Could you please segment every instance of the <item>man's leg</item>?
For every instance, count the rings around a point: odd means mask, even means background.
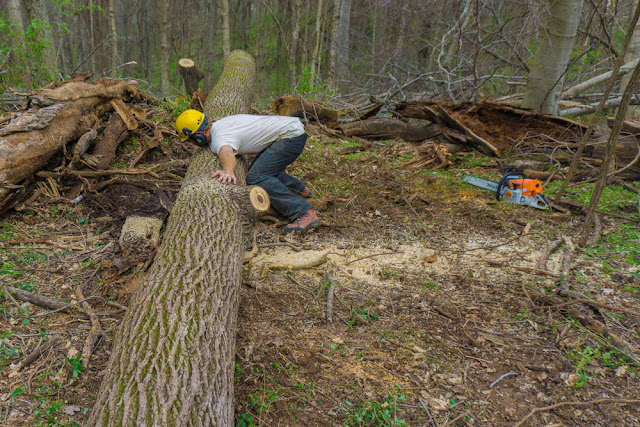
[[[302,152],[308,135],[304,134],[297,137],[285,139],[275,142],[256,157],[250,166],[246,180],[248,185],[259,185],[267,191],[271,199],[272,206],[282,214],[293,221],[305,214],[312,207],[304,199],[290,190],[287,185],[279,179],[285,168],[296,160]],[[300,194],[304,189],[304,184],[295,178],[284,174],[291,179],[286,183],[294,185],[293,189],[297,191],[301,185]]]

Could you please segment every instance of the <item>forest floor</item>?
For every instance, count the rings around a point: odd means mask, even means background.
[[[324,225],[303,237],[281,237],[283,223],[267,217],[255,226],[258,251],[245,266],[238,323],[235,380],[237,426],[406,425],[410,426],[523,425],[640,425],[640,336],[640,237],[636,194],[615,185],[604,196],[603,237],[591,248],[574,248],[569,239],[548,258],[545,269],[535,269],[549,242],[563,238],[578,240],[585,218],[579,213],[548,212],[495,200],[491,193],[466,185],[461,179],[466,172],[497,180],[499,173],[494,160],[475,153],[457,154],[448,168],[432,171],[402,167],[416,154],[415,146],[399,141],[384,141],[364,151],[339,154],[356,143],[313,133],[301,158],[288,169],[313,190],[312,203]],[[117,268],[117,241],[124,218],[150,203],[161,213],[155,188],[175,198],[181,182],[166,175],[142,175],[116,181],[100,193],[76,204],[46,192],[23,209],[0,218],[0,278],[3,284],[76,303],[75,289],[80,288],[99,317],[105,333],[85,370],[79,360],[92,323],[72,306],[68,312],[49,310],[3,296],[0,309],[0,425],[84,425],[94,402],[123,311],[108,303],[126,304],[143,274],[141,265]],[[148,169],[170,162],[173,176],[185,174],[190,153],[172,140],[142,160]],[[602,304],[598,308],[575,303],[547,308],[534,295],[553,297],[560,284]],[[584,326],[575,315],[578,305],[588,318],[595,318],[627,348]],[[119,162],[126,165],[142,148],[130,142],[119,153]],[[21,370],[19,363],[42,343],[48,346],[42,355]],[[324,257],[327,261],[314,268],[295,269],[271,267],[313,262]],[[575,200],[585,202],[589,185],[570,190]],[[570,273],[561,277],[563,258],[573,255]]]

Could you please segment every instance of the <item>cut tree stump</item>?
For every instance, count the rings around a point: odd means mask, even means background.
[[[236,328],[244,246],[241,223],[252,221],[243,217],[241,203],[232,195],[236,186],[222,184],[211,178],[211,172],[221,168],[218,159],[209,149],[197,148],[169,217],[163,241],[146,276],[136,288],[113,345],[109,364],[88,422],[92,426],[132,425],[141,426],[166,425],[229,426],[234,425],[233,379],[236,344]],[[212,118],[248,112],[254,96],[255,64],[250,55],[242,51],[234,51],[227,57],[220,80],[207,99],[204,112]],[[246,162],[240,158],[236,172],[238,181],[244,183],[246,175]]]
[[[185,85],[185,89],[186,93],[190,96],[199,89],[199,83],[205,76],[204,72],[198,69],[195,63],[192,59],[186,58],[181,58],[178,62],[180,73],[183,79]]]
[[[160,240],[160,231],[163,224],[163,220],[158,218],[152,217],[131,216],[126,219],[121,231],[119,242],[120,247],[124,258],[132,264],[144,262],[156,251],[159,246]]]

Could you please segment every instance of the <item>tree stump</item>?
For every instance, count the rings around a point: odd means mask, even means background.
[[[205,77],[204,72],[198,69],[193,60],[188,58],[181,58],[178,62],[180,73],[183,79],[185,86],[186,93],[190,96],[199,89],[199,82]]]
[[[235,186],[222,184],[211,178],[211,172],[221,168],[218,159],[209,149],[199,148],[194,151],[192,160],[169,218],[164,238],[148,274],[137,287],[113,344],[111,359],[87,425],[131,425],[141,426],[162,425],[231,426],[234,418],[233,397],[233,379],[236,339],[236,326],[244,247],[241,222],[251,220],[243,217],[241,204],[233,194]],[[234,51],[227,58],[220,80],[207,99],[204,112],[211,117],[215,117],[248,112],[254,95],[255,65],[252,56],[242,51]],[[246,162],[241,158],[236,169],[237,181],[244,182],[246,175]]]

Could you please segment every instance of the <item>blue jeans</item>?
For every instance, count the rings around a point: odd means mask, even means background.
[[[298,158],[304,149],[307,138],[306,133],[302,135],[277,141],[273,143],[263,151],[257,154],[249,168],[246,179],[247,185],[257,185],[265,189],[270,197],[272,206],[284,216],[292,221],[303,215],[311,207],[307,201],[300,196],[306,185],[296,178],[285,173],[284,169]]]

